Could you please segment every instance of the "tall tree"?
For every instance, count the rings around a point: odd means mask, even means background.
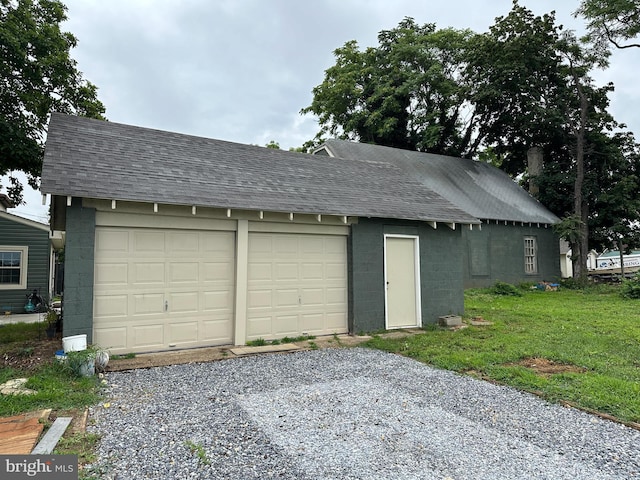
[[[477,123],[472,105],[466,100],[465,86],[461,76],[476,35],[467,30],[437,30],[434,24],[418,25],[412,18],[405,18],[396,28],[380,32],[378,46],[361,50],[355,41],[348,42],[334,52],[336,64],[325,71],[324,81],[312,90],[314,95],[311,105],[303,109],[301,113],[312,113],[318,116],[321,129],[316,138],[318,142],[327,134],[344,138],[401,148],[460,156],[473,156],[479,144],[473,134]]]
[[[66,8],[60,0],[0,0],[0,177],[20,170],[27,174],[30,185],[37,187],[42,162],[43,148],[49,116],[52,111],[104,119],[105,108],[97,98],[97,88],[83,78],[70,54],[70,50],[77,45],[77,40],[71,33],[62,31],[60,25],[66,18]],[[9,184],[5,185],[8,194],[16,204],[22,203],[23,185],[11,175]]]
[[[620,49],[640,47],[640,43],[632,41],[640,34],[640,0],[582,0],[580,6],[576,12],[576,16],[581,15],[588,21],[588,39],[602,49],[606,49],[611,44]]]

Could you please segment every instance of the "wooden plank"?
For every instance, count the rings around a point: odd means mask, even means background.
[[[36,443],[44,427],[44,425],[35,418],[27,421],[3,423],[3,428],[0,432],[0,454],[29,454]]]
[[[73,419],[70,417],[58,417],[50,428],[31,453],[34,454],[48,454],[52,453],[59,440]]]

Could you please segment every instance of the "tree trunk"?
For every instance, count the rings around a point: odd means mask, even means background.
[[[583,89],[578,76],[572,68],[575,84],[580,102],[580,110],[579,125],[576,131],[576,176],[574,186],[574,215],[581,220],[578,238],[576,244],[577,250],[573,256],[573,270],[574,276],[578,281],[582,283],[586,282],[587,278],[586,258],[588,251],[588,206],[583,197],[583,187],[585,175],[584,164],[584,158],[586,135],[586,129],[588,109],[588,100]]]

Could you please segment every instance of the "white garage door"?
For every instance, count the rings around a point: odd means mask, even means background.
[[[269,339],[306,334],[319,335],[347,332],[347,266],[346,237],[329,235],[279,234],[271,233],[249,233],[248,267],[247,340],[260,338]]]
[[[164,350],[232,343],[234,308],[235,233],[229,232],[132,228],[97,227],[96,232],[94,287],[94,343],[109,349],[113,353]]]

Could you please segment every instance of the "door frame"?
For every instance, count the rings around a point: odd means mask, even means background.
[[[418,328],[422,326],[421,293],[421,283],[420,260],[419,237],[418,235],[395,234],[384,234],[383,248],[384,254],[384,285],[385,307],[385,329],[389,330],[388,291],[387,284],[388,280],[387,257],[387,238],[395,238],[412,239],[414,244],[414,268],[415,276],[414,280],[415,284],[416,320],[415,325],[407,325],[407,327],[416,327]],[[393,328],[405,328],[403,327],[390,327]]]

